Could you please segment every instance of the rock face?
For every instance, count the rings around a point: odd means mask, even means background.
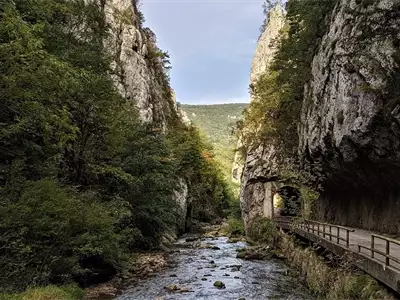
[[[142,26],[141,14],[137,8],[136,0],[96,0],[103,9],[106,21],[110,29],[110,35],[104,44],[113,59],[111,67],[113,71],[112,77],[119,93],[139,109],[140,119],[146,123],[151,123],[157,126],[165,133],[168,129],[169,121],[173,118],[179,118],[185,123],[189,122],[186,116],[177,104],[174,91],[169,87],[168,80],[164,73],[161,51],[157,46],[155,34],[149,29]],[[187,212],[190,205],[188,197],[188,190],[187,183],[181,178],[178,183],[178,188],[174,193],[175,199],[181,208],[182,214],[176,217],[181,221],[179,231],[185,231],[186,227]]]
[[[327,33],[323,36],[313,59],[311,79],[305,88],[300,124],[298,129],[299,137],[298,150],[300,161],[304,165],[315,166],[315,174],[321,174],[320,181],[323,189],[316,205],[315,218],[342,225],[359,227],[383,232],[400,233],[400,25],[400,2],[396,0],[367,1],[357,0],[338,0],[330,18]],[[275,160],[274,146],[260,146],[254,151],[249,151],[244,170],[241,197],[244,217],[246,222],[265,210],[265,198],[269,189],[261,182],[271,182],[275,176],[279,176],[279,162]],[[263,46],[264,33],[260,39],[253,66],[252,80],[267,70],[274,51]],[[264,62],[254,67],[259,58]]]
[[[120,93],[127,99],[132,101],[139,109],[140,117],[143,122],[156,123],[165,131],[167,128],[169,118],[176,113],[171,93],[168,89],[167,81],[163,74],[162,58],[160,58],[155,36],[150,29],[142,27],[141,20],[141,14],[137,9],[135,0],[99,0],[103,8],[107,23],[110,27],[110,36],[105,44],[107,49],[113,57],[112,67],[113,71],[113,79]]]
[[[241,188],[240,199],[242,211],[242,215],[247,229],[251,220],[258,216],[270,216],[272,208],[271,204],[272,190],[273,186],[271,183],[276,176],[277,166],[275,148],[271,145],[257,145],[247,150],[247,154],[244,160],[244,166],[242,167],[240,161],[240,156],[236,157],[234,164],[238,165],[236,168],[240,173],[243,167],[243,173],[241,176]],[[250,84],[255,84],[258,79],[262,74],[267,73],[270,65],[277,50],[277,41],[280,31],[284,25],[285,20],[283,6],[279,4],[270,11],[267,23],[259,39],[254,57],[250,79]]]
[[[267,72],[272,62],[278,46],[278,39],[280,30],[282,29],[285,23],[285,19],[284,10],[281,2],[279,1],[275,7],[271,9],[268,15],[264,29],[259,38],[256,49],[253,59],[252,68],[250,76],[250,84],[255,83],[260,77],[262,75]]]
[[[306,88],[299,131],[299,154],[305,160],[320,164],[326,177],[322,196],[318,203],[317,217],[333,222],[389,232],[400,233],[400,180],[400,46],[400,1],[394,0],[370,1],[340,0],[333,13],[329,30],[323,39],[312,65],[312,80]]]
[[[231,179],[234,182],[240,185],[243,172],[243,166],[244,168],[243,161],[243,157],[240,151],[241,150],[237,150],[235,153],[234,159],[232,164]],[[241,148],[242,146],[242,143],[240,139],[237,142],[237,149],[242,149]]]
[[[179,184],[178,188],[174,193],[175,199],[179,206],[182,212],[182,214],[179,221],[179,231],[184,232],[191,227],[191,214],[190,210],[191,202],[189,201],[188,192],[188,188],[187,184],[184,179],[179,179]]]

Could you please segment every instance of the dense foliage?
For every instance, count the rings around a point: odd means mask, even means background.
[[[28,286],[75,281],[85,285],[110,278],[120,269],[129,252],[135,249],[157,247],[166,231],[176,232],[180,222],[180,208],[174,200],[174,193],[178,188],[178,176],[189,183],[189,198],[193,200],[193,214],[205,219],[218,216],[227,205],[229,191],[213,160],[212,149],[203,142],[195,128],[186,128],[177,118],[170,120],[169,134],[165,135],[153,124],[140,124],[134,104],[121,97],[114,86],[110,76],[110,58],[103,46],[109,30],[102,11],[94,2],[79,0],[0,0],[0,270],[0,291],[21,290]],[[157,72],[167,86],[168,79],[166,66]],[[161,59],[168,64],[164,54]]]
[[[182,109],[186,112],[188,117],[205,135],[205,139],[210,141],[215,153],[215,160],[221,169],[221,173],[224,174],[225,180],[228,184],[230,193],[234,195],[227,198],[231,200],[229,204],[229,210],[225,211],[224,215],[229,215],[228,223],[230,224],[231,231],[236,231],[236,225],[243,226],[241,218],[241,212],[239,200],[239,193],[240,187],[238,183],[232,181],[232,165],[237,147],[237,139],[234,133],[236,122],[242,118],[243,110],[249,105],[242,103],[231,103],[229,104],[203,105],[181,105]]]

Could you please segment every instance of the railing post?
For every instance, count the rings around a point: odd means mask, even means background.
[[[339,227],[335,227],[337,228],[337,244],[340,244],[340,239],[339,241],[340,233],[340,228]]]
[[[385,261],[387,266],[388,266],[390,261],[389,262],[390,258],[389,260],[390,250],[390,245],[389,240],[386,240],[386,258],[385,256],[386,260]]]
[[[329,238],[331,242],[332,240],[332,227],[333,226],[329,225]]]
[[[323,226],[323,238],[327,237],[326,236],[325,232],[326,234],[326,228],[325,224],[321,225]]]
[[[371,235],[371,257],[374,258],[374,237],[375,236]]]
[[[346,229],[346,247],[349,248],[349,231],[350,230]]]

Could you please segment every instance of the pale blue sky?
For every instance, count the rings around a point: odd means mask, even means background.
[[[249,75],[253,55],[259,34],[259,29],[264,19],[262,4],[265,0],[142,0],[140,8],[144,14],[146,19],[145,25],[151,28],[156,34],[158,38],[158,45],[164,50],[169,51],[172,63],[171,84],[177,94],[177,100],[182,103],[201,104],[241,102],[249,102],[248,91]]]

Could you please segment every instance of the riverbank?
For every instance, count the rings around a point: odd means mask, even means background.
[[[84,300],[106,300],[113,299],[119,295],[124,289],[139,282],[139,281],[150,277],[168,267],[168,257],[169,253],[165,251],[157,251],[159,252],[139,253],[134,254],[123,272],[110,281],[86,289],[85,292]]]
[[[314,295],[321,299],[383,299],[387,300],[398,299],[394,294],[370,276],[352,266],[348,260],[344,257],[336,257],[320,248],[314,248],[309,245],[303,243],[294,236],[279,232],[276,247],[282,254],[286,258],[286,262],[292,271],[309,289]]]
[[[163,246],[161,250],[152,252],[138,253],[133,254],[128,264],[121,273],[110,281],[87,288],[83,300],[106,300],[113,299],[116,297],[129,287],[137,284],[141,281],[155,276],[162,271],[173,267],[173,263],[169,258],[175,253],[180,252],[174,246],[174,238],[168,237],[168,243]],[[193,225],[193,233],[189,235],[184,235],[183,239],[189,238],[189,240],[198,241],[201,236],[207,237],[214,237],[222,234],[222,225],[198,224]]]

